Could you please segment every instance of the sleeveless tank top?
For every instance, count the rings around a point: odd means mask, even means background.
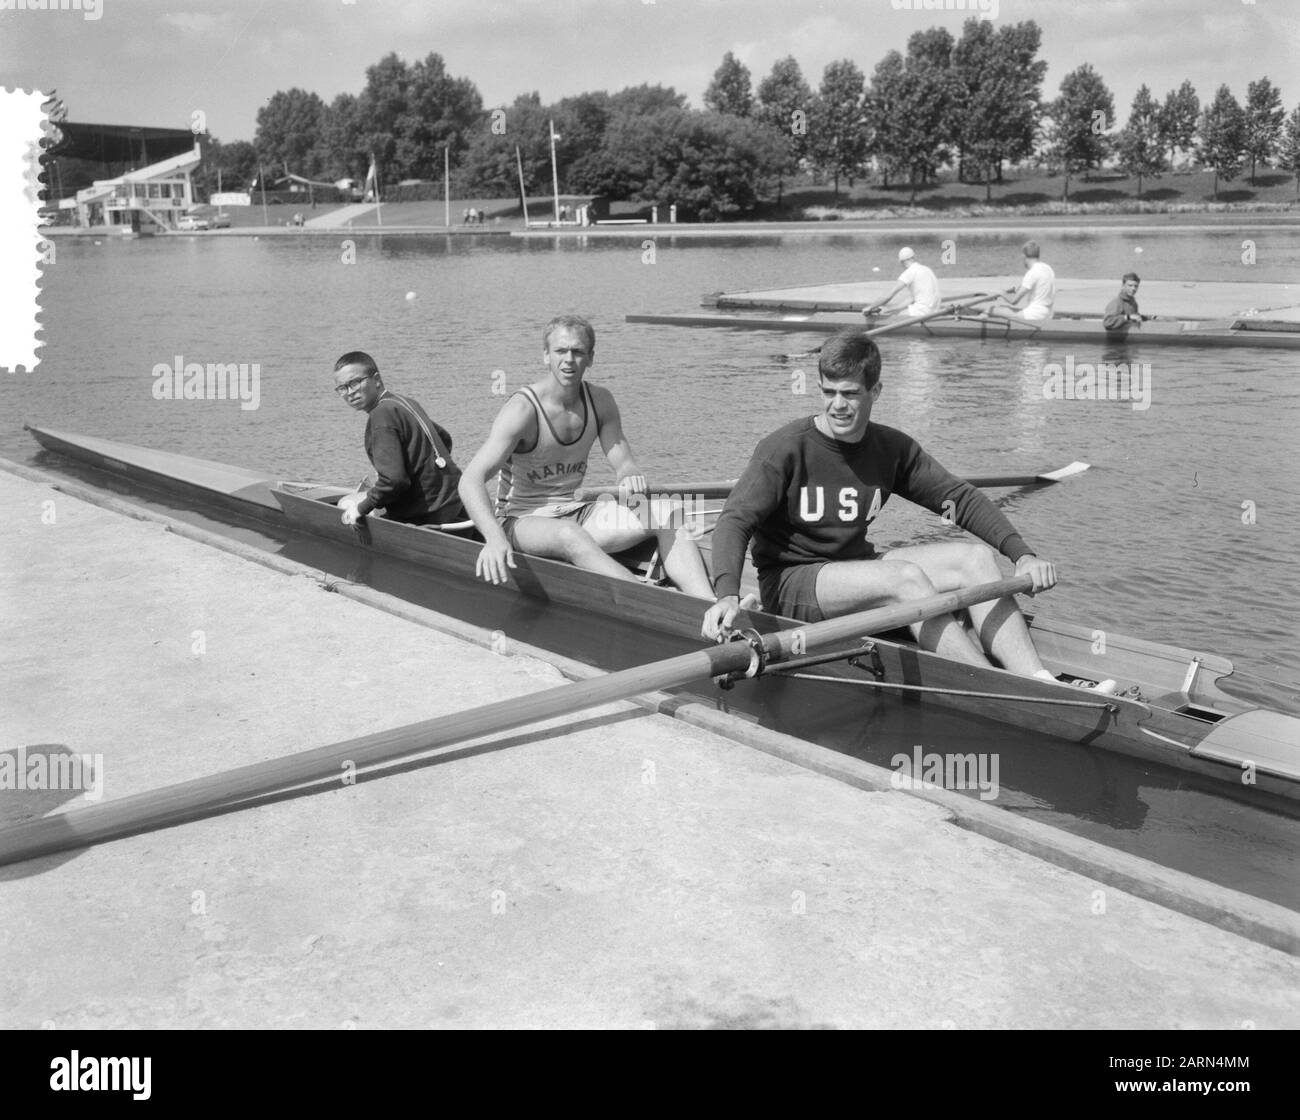
[[[515,451],[501,468],[497,488],[496,517],[501,518],[522,516],[569,502],[584,480],[589,454],[599,432],[599,419],[589,387],[584,382],[581,395],[584,411],[583,429],[569,444],[560,440],[538,397],[529,386],[519,391],[532,404],[536,417],[538,437],[532,451]]]

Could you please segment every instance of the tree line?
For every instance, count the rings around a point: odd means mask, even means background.
[[[913,194],[951,167],[960,182],[986,184],[986,198],[1009,166],[1037,158],[1064,172],[1067,199],[1071,177],[1112,164],[1141,184],[1173,168],[1179,154],[1215,171],[1215,184],[1272,161],[1300,176],[1300,107],[1286,118],[1279,91],[1266,77],[1249,84],[1244,105],[1223,85],[1204,107],[1189,80],[1159,101],[1143,84],[1122,127],[1116,121],[1112,93],[1088,63],[1066,76],[1055,99],[1044,99],[1040,28],[1032,21],[1012,24],[970,19],[958,39],[942,27],[912,34],[904,52],[889,51],[868,78],[851,59],[831,62],[814,92],[793,56],[779,60],[755,87],[750,71],[728,51],[704,95],[704,109],[692,109],[684,95],[660,85],[584,93],[544,105],[537,93],[520,94],[510,105],[487,109],[473,81],[450,74],[437,53],[410,64],[391,53],[367,69],[364,89],[326,103],[316,94],[297,88],[277,92],[258,113],[255,139],[224,144],[210,138],[200,178],[210,191],[221,168],[227,189],[256,178],[258,166],[326,181],[363,178],[373,156],[387,187],[405,180],[441,181],[447,158],[458,197],[516,195],[520,168],[529,193],[551,193],[551,129],[554,125],[561,191],[660,204],[676,203],[684,215],[705,221],[746,214],[804,172],[834,187],[873,175],[885,186],[907,182]]]

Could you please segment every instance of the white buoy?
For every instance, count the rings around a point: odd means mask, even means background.
[[[1137,254],[1143,253],[1142,247],[1135,247],[1133,251]]]
[[[102,245],[103,242],[100,240],[95,240],[94,243],[96,245]]]
[[[406,301],[414,301],[416,298],[416,293],[413,291],[408,291],[405,296]]]
[[[872,269],[873,272],[879,272],[880,270],[879,266],[874,266]]]

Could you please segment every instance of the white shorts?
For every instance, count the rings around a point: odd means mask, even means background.
[[[1027,321],[1046,321],[1052,319],[1052,309],[1039,305],[1029,305],[1021,314],[1023,319]]]

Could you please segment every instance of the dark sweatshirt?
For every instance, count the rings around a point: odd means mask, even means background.
[[[1136,299],[1122,292],[1109,303],[1104,311],[1103,326],[1105,330],[1119,330],[1129,326],[1128,316],[1132,316],[1140,321],[1140,315]]]
[[[754,562],[760,573],[793,564],[868,559],[877,554],[867,537],[868,526],[890,495],[896,494],[943,516],[980,538],[1013,562],[1032,551],[1003,514],[978,488],[952,475],[904,432],[872,422],[860,444],[841,443],[821,434],[810,416],[787,425],[760,442],[741,478],[732,491],[716,526],[713,543],[714,585],[719,597],[738,594],[746,546],[752,537]]]
[[[421,406],[410,398],[387,391],[368,415],[364,439],[366,452],[379,477],[358,506],[358,512],[364,515],[376,508],[386,508],[388,519],[419,524],[456,522],[469,519],[457,493],[462,472],[450,458],[451,436],[445,429],[431,421]],[[430,431],[436,431],[447,452],[446,467],[437,467],[437,451],[419,421]]]

